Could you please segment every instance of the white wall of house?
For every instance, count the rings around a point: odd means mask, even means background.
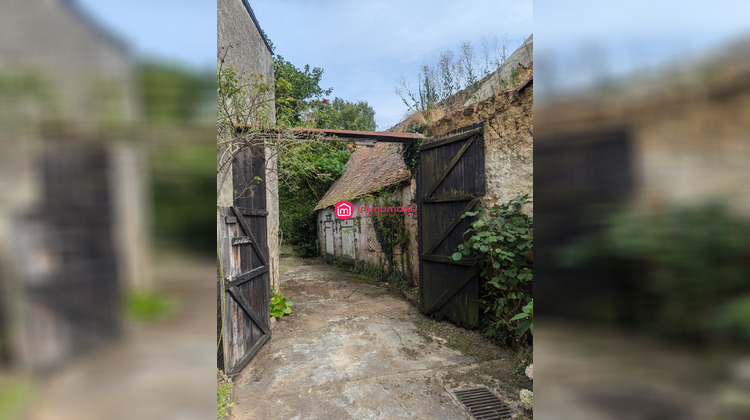
[[[372,203],[354,199],[352,203],[354,207],[354,214],[352,218],[345,220],[341,220],[335,215],[333,206],[317,211],[318,244],[319,254],[325,258],[333,258],[354,264],[365,263],[377,266],[387,261],[377,240],[371,216],[364,216],[357,210],[361,206],[372,206]],[[407,259],[408,269],[415,282],[418,277],[418,258],[416,238],[417,226],[417,216],[406,216],[406,226],[411,232],[412,241],[410,241]],[[401,190],[401,204],[406,205],[416,205],[411,202],[415,192],[415,183],[413,179],[410,183],[404,184]],[[401,261],[400,250],[396,250],[395,261]]]

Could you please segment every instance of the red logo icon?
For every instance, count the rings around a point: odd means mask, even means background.
[[[343,200],[338,202],[335,206],[335,213],[338,218],[342,220],[347,220],[353,216],[353,205],[349,201]]]

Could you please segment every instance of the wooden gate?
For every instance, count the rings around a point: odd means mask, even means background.
[[[48,144],[41,158],[41,200],[37,209],[18,215],[14,227],[19,262],[23,281],[19,305],[22,336],[16,351],[19,361],[35,372],[56,368],[68,360],[109,341],[120,333],[121,298],[113,226],[113,192],[110,186],[110,160],[108,151],[101,147],[82,145],[59,146]]]
[[[270,338],[270,278],[268,258],[265,164],[264,149],[261,145],[238,155],[232,163],[232,178],[235,195],[233,206],[219,208],[221,222],[220,243],[221,270],[224,278],[219,284],[219,290],[222,325],[220,323],[222,350],[219,360],[226,373],[231,375],[239,372]]]
[[[465,240],[463,234],[470,226],[473,219],[460,217],[466,212],[472,209],[485,193],[483,124],[480,123],[460,129],[445,136],[428,141],[421,147],[417,177],[418,231],[420,278],[420,300],[425,314],[438,314],[461,326],[476,327],[479,322],[478,295],[478,267],[465,261],[455,262],[450,257]]]
[[[537,286],[535,296],[547,313],[558,315],[579,316],[586,302],[596,301],[616,310],[617,316],[623,320],[636,318],[633,293],[634,288],[622,271],[605,269],[602,265],[591,264],[574,269],[560,264],[561,251],[601,230],[605,220],[629,201],[637,185],[634,170],[634,152],[630,131],[625,127],[618,126],[609,128],[592,127],[586,130],[564,133],[553,132],[536,136],[534,151],[535,227],[535,240],[545,245],[535,249],[534,282]]]

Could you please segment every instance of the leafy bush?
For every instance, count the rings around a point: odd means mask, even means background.
[[[207,210],[216,204],[216,170],[213,162],[205,157],[216,153],[216,146],[210,143],[187,142],[182,144],[172,144],[168,147],[159,148],[151,154],[151,172],[150,176],[151,190],[151,200],[153,204],[153,222],[155,237],[161,243],[206,255],[212,255],[215,251],[215,244],[205,239],[216,236],[216,216]]]
[[[598,278],[607,278],[618,287],[619,318],[623,319],[622,311],[629,311],[626,326],[639,330],[678,339],[712,341],[719,337],[750,342],[750,261],[750,223],[730,214],[722,205],[710,204],[705,206],[673,208],[649,213],[627,209],[610,216],[600,231],[580,240],[562,253],[566,264],[573,267],[599,267]]]
[[[522,312],[511,318],[511,321],[519,320],[523,320],[517,325],[516,332],[517,335],[522,336],[528,330],[533,336],[533,297],[530,302],[522,308]]]
[[[272,289],[272,298],[270,304],[270,315],[271,315],[277,318],[281,318],[285,315],[291,314],[291,307],[293,303],[276,291]]]
[[[468,258],[478,262],[481,268],[480,307],[483,309],[481,319],[483,330],[488,337],[494,338],[505,344],[509,344],[514,338],[514,332],[519,331],[523,333],[518,339],[522,345],[529,343],[530,337],[519,326],[518,318],[513,318],[531,301],[533,248],[533,219],[521,211],[523,205],[528,202],[528,195],[517,197],[501,206],[467,212],[461,217],[477,217],[470,229],[465,233],[470,235],[465,243],[459,245],[458,250],[452,257],[456,262]]]
[[[147,322],[160,320],[173,314],[176,309],[176,301],[167,296],[151,292],[137,292],[128,295],[126,301],[126,310],[128,315],[133,319],[137,321]]]
[[[20,419],[27,410],[28,406],[33,403],[34,391],[34,386],[30,379],[21,377],[4,374],[0,379],[0,418],[7,419]]]

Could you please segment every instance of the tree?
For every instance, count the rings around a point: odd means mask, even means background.
[[[345,143],[326,141],[305,141],[285,143],[284,148],[278,155],[279,202],[280,209],[279,223],[283,241],[293,246],[303,256],[316,256],[317,224],[314,207],[330,187],[345,171],[346,164],[353,151]],[[332,88],[322,88],[320,84],[324,70],[306,64],[302,69],[285,60],[283,56],[277,54],[274,58],[274,87],[277,124],[281,126],[310,126],[322,128],[372,131],[376,129],[374,109],[365,101],[353,103],[340,98],[330,101],[323,97],[332,93]],[[272,50],[277,49],[266,35]]]
[[[373,131],[377,128],[375,120],[375,111],[366,101],[350,102],[337,97],[332,102],[325,99],[315,102],[312,106],[312,111],[310,115],[316,128],[368,131]]]
[[[332,92],[332,88],[324,89],[319,86],[324,70],[318,67],[311,68],[306,64],[302,70],[285,60],[283,56],[277,55],[274,58],[274,67],[276,110],[277,123],[295,126],[299,126],[303,121],[304,114],[310,110],[311,100],[321,100],[323,96],[328,95]]]
[[[146,118],[150,124],[181,124],[193,122],[199,117],[210,112],[216,99],[216,81],[214,73],[192,71],[176,65],[158,62],[146,62],[139,65],[139,80],[144,101]]]
[[[314,207],[330,187],[345,171],[346,164],[352,152],[345,143],[316,141],[297,143],[279,159],[279,170],[280,230],[284,241],[292,245],[302,256],[309,257],[316,255],[317,224]]]

